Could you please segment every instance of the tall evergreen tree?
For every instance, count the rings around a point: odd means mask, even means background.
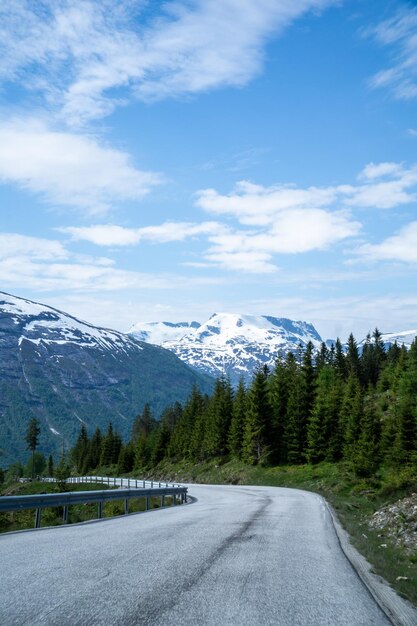
[[[290,363],[279,357],[276,362],[275,367],[269,379],[269,385],[270,401],[272,409],[272,430],[271,434],[272,458],[277,463],[282,464],[286,463],[288,459],[287,432],[287,412],[290,381],[295,366],[295,362]]]
[[[358,380],[362,382],[362,376],[361,365],[357,343],[354,338],[353,334],[350,334],[348,340],[346,358],[346,365],[347,375],[352,374],[356,376]]]
[[[255,374],[248,393],[247,416],[245,423],[243,446],[243,457],[248,463],[255,464],[266,462],[270,451],[270,440],[272,409],[269,399],[268,388],[268,376],[266,368],[261,368]]]
[[[244,431],[247,406],[247,394],[243,378],[241,378],[238,385],[233,402],[232,414],[228,440],[228,446],[231,456],[237,459],[241,458],[242,452]]]
[[[354,470],[358,476],[371,477],[378,467],[379,463],[380,422],[377,409],[375,391],[369,384],[367,396],[365,401],[364,412],[361,422],[361,428],[358,440],[353,447],[350,462]]]
[[[363,392],[359,381],[355,374],[351,372],[345,386],[341,407],[341,424],[343,431],[343,455],[345,459],[349,460],[353,454],[353,450],[359,438],[363,413]]]
[[[27,431],[25,439],[26,439],[27,447],[32,453],[32,473],[31,478],[34,479],[35,473],[35,467],[34,458],[35,452],[39,442],[40,430],[39,422],[36,418],[32,418],[29,423]]]
[[[78,438],[75,445],[72,449],[70,454],[71,460],[74,464],[77,472],[80,473],[84,466],[89,449],[89,442],[87,430],[86,426],[82,424]]]
[[[227,451],[227,439],[231,423],[233,406],[233,393],[230,381],[222,376],[216,382],[214,392],[209,402],[207,409],[204,438],[204,455],[211,456],[224,455]]]
[[[335,461],[340,459],[342,450],[342,436],[340,418],[340,388],[341,382],[334,368],[327,366],[322,369],[318,376],[317,383],[316,398],[308,428],[308,449],[307,454],[309,462],[313,463],[317,463],[324,460],[331,461]]]

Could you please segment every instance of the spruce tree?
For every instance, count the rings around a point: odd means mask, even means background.
[[[223,455],[227,452],[227,438],[229,431],[232,417],[233,403],[233,393],[230,381],[222,376],[216,382],[214,392],[208,404],[205,425],[204,442],[203,453],[209,457]]]
[[[365,402],[363,417],[361,421],[361,427],[358,441],[353,445],[350,463],[357,475],[363,477],[371,477],[375,472],[379,465],[380,422],[377,408],[375,392],[370,384],[368,388],[367,396]]]
[[[287,462],[288,458],[287,435],[287,409],[290,383],[290,379],[292,372],[292,366],[288,366],[288,362],[285,362],[282,358],[278,358],[276,362],[275,367],[269,379],[269,387],[270,401],[272,409],[272,422],[271,435],[272,459],[279,464],[283,464]]]
[[[357,376],[351,371],[345,387],[341,407],[341,424],[343,431],[343,456],[347,461],[351,458],[354,448],[359,438],[361,427],[361,422],[363,414],[363,391]]]
[[[346,358],[346,367],[347,375],[354,374],[362,383],[362,373],[358,347],[355,339],[354,338],[353,334],[350,334],[348,340]]]
[[[77,472],[80,473],[85,463],[86,457],[88,453],[89,447],[89,442],[87,430],[86,426],[82,424],[78,438],[75,445],[72,449],[70,454],[71,460],[74,464]]]
[[[245,423],[247,406],[247,394],[243,378],[241,378],[236,391],[233,402],[232,414],[228,440],[228,446],[231,456],[237,459],[241,458]]]
[[[53,477],[54,475],[54,467],[53,458],[51,454],[50,456],[49,454],[47,467],[48,477]]]
[[[29,423],[25,439],[26,439],[27,447],[32,453],[32,470],[31,477],[33,481],[35,474],[35,465],[34,458],[35,452],[39,442],[40,429],[38,420],[36,418],[32,418]]]
[[[407,366],[402,373],[398,386],[398,394],[395,406],[395,412],[397,428],[394,446],[396,461],[398,463],[409,463],[413,458],[417,445],[417,338],[412,345],[409,352],[407,362]]]
[[[317,380],[316,397],[308,428],[308,446],[307,455],[309,463],[317,463],[324,460],[331,461],[336,461],[340,459],[342,450],[342,436],[340,418],[340,389],[341,381],[334,368],[328,366],[321,369]]]
[[[268,390],[268,376],[266,368],[261,368],[255,374],[248,393],[247,414],[245,422],[243,445],[243,457],[248,463],[255,464],[267,462],[270,450],[270,442],[272,408],[270,404]]]

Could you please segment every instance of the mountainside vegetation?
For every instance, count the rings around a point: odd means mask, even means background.
[[[324,343],[316,354],[311,343],[282,359],[277,360],[275,370],[260,367],[247,388],[242,381],[235,391],[227,377],[218,378],[212,395],[205,395],[195,387],[183,406],[177,403],[167,408],[159,421],[155,420],[148,405],[135,421],[130,441],[124,444],[111,429],[104,435],[96,432],[90,441],[86,433],[72,453],[77,459],[77,471],[92,471],[96,467],[90,459],[94,456],[101,465],[116,464],[121,472],[151,468],[164,459],[184,459],[199,462],[215,457],[237,459],[251,465],[312,464],[343,461],[358,477],[367,478],[374,476],[382,465],[396,467],[417,466],[417,340],[408,350],[395,344],[386,351],[377,329],[366,343],[360,355],[355,339],[350,336],[346,353],[338,341],[329,350]],[[94,449],[100,440],[100,451]]]

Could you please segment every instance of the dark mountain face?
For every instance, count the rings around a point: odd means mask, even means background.
[[[213,380],[191,369],[172,353],[162,348],[143,343],[121,333],[93,326],[52,308],[6,294],[0,292],[0,451],[0,465],[5,466],[17,459],[27,460],[28,455],[24,438],[29,420],[34,416],[39,420],[41,428],[40,451],[45,453],[54,452],[73,444],[82,423],[86,424],[90,435],[97,426],[105,431],[110,420],[123,437],[129,435],[133,419],[148,402],[157,417],[167,405],[177,401],[184,401],[195,384],[205,391],[211,391]]]

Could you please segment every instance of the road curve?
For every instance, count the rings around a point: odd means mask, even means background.
[[[189,505],[74,526],[0,535],[0,625],[94,625],[247,626],[265,625],[284,626],[386,626],[391,623],[376,604],[342,552],[327,508],[320,497],[311,493],[284,488],[191,485],[188,492],[198,500]]]

